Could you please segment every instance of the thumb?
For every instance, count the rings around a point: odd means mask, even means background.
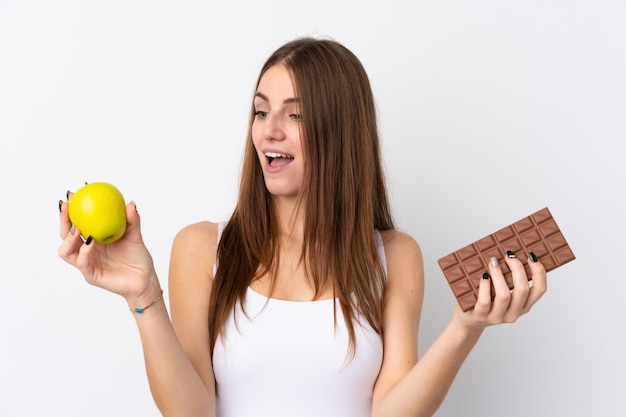
[[[140,228],[140,218],[135,201],[131,201],[130,203],[126,205],[126,211],[127,227],[125,233],[130,238],[133,240],[143,241],[142,240]]]
[[[95,246],[92,236],[88,236],[84,243],[79,248],[75,263],[76,268],[80,271],[88,282],[93,284],[94,268],[91,262],[91,255],[92,251]]]

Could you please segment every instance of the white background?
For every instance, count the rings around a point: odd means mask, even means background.
[[[578,258],[549,275],[549,291],[533,311],[515,324],[489,328],[464,365],[437,416],[626,416],[625,276],[624,269],[626,150],[626,5],[622,0],[487,1],[286,1],[242,2],[109,0],[105,2],[0,0],[0,181],[2,196],[0,255],[0,416],[158,416],[147,385],[138,333],[123,299],[90,286],[55,254],[59,245],[57,201],[86,182],[107,181],[119,186],[127,200],[135,200],[142,215],[144,236],[165,286],[172,236],[187,223],[226,219],[233,208],[253,83],[263,61],[278,45],[302,35],[329,36],[345,44],[360,57],[370,75],[380,111],[380,127],[397,225],[420,241],[425,256],[426,294],[419,344],[422,354],[449,320],[455,301],[435,260],[547,205]]]

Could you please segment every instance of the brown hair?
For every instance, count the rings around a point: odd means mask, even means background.
[[[376,109],[368,77],[361,63],[353,53],[337,42],[324,39],[302,38],[290,42],[277,49],[264,64],[256,84],[270,67],[279,64],[285,65],[292,75],[302,121],[303,148],[306,156],[305,173],[299,196],[305,219],[302,257],[306,270],[314,285],[316,296],[329,279],[344,315],[350,339],[350,353],[355,351],[355,323],[360,317],[368,322],[377,333],[382,336],[382,316],[386,277],[374,237],[374,229],[385,230],[394,228],[388,201],[380,154]],[[266,190],[261,167],[251,139],[251,126],[255,115],[252,108],[241,176],[239,198],[233,214],[223,232],[217,251],[218,267],[214,280],[209,309],[210,342],[212,351],[228,316],[244,298],[248,287],[259,271],[276,271],[278,259],[278,225],[272,202],[272,195]]]

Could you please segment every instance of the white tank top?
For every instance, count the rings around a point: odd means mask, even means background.
[[[248,288],[244,304],[247,317],[238,306],[235,318],[232,312],[225,325],[224,337],[218,337],[213,356],[213,368],[218,390],[217,417],[370,417],[373,388],[382,363],[383,350],[381,338],[366,322],[356,328],[356,350],[354,358],[348,356],[349,337],[341,310],[337,303],[336,327],[333,312],[334,299],[305,302],[288,301],[270,298]],[[376,233],[380,256],[385,266],[384,250],[379,232]]]

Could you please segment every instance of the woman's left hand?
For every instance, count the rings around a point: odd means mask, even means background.
[[[539,260],[535,262],[531,259],[527,260],[530,268],[532,282],[528,277],[522,263],[516,256],[504,258],[512,273],[513,289],[509,289],[500,264],[489,263],[489,276],[481,280],[476,304],[473,309],[463,313],[457,304],[455,313],[465,327],[471,330],[481,330],[490,325],[515,322],[518,318],[528,312],[547,290],[547,276],[545,268]],[[492,284],[494,289],[493,298],[491,290]]]

